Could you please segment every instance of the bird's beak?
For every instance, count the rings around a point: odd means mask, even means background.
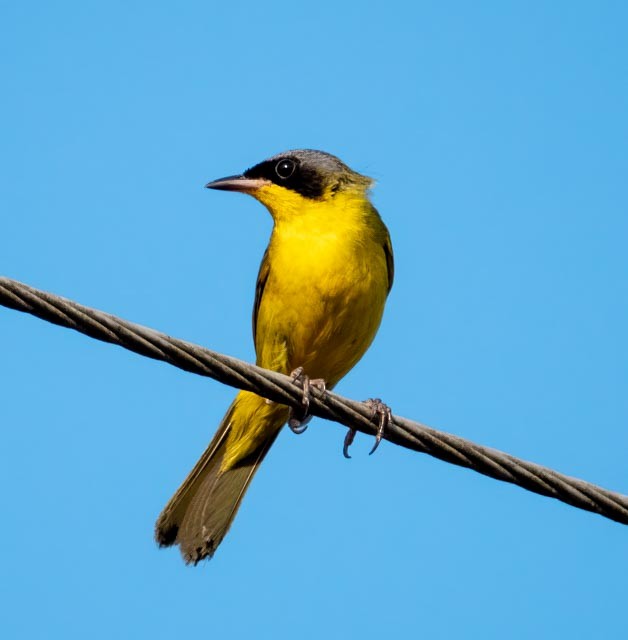
[[[209,182],[204,186],[207,188],[219,190],[243,192],[246,193],[252,193],[256,191],[261,187],[270,183],[270,181],[260,178],[248,178],[242,175],[234,175]]]

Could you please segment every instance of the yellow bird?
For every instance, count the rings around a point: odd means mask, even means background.
[[[274,228],[259,270],[253,313],[253,333],[258,365],[286,374],[302,372],[311,379],[322,379],[329,390],[359,361],[376,335],[393,279],[393,253],[388,231],[367,195],[373,180],[355,172],[333,155],[316,150],[296,150],[282,153],[260,163],[241,174],[209,182],[207,188],[248,193],[266,206],[273,218]],[[290,409],[243,390],[236,397],[203,455],[161,514],[156,525],[156,539],[160,546],[178,544],[186,562],[195,564],[214,553],[229,528],[247,488],[262,460],[290,415]],[[294,416],[290,423],[296,432],[307,416]]]

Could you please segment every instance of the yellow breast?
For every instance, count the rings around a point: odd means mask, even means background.
[[[322,201],[305,201],[300,197],[286,204],[284,192],[280,203],[274,202],[275,196],[271,187],[269,195],[259,197],[273,214],[275,224],[268,251],[269,272],[258,311],[256,345],[259,365],[287,373],[301,365],[311,378],[324,378],[330,388],[357,363],[371,343],[380,324],[389,283],[386,256],[384,250],[387,232],[377,213],[363,193],[343,193]]]

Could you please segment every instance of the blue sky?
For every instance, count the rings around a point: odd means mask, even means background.
[[[256,271],[272,226],[269,215],[252,199],[202,189],[207,180],[235,173],[280,150],[297,147],[324,148],[378,181],[373,197],[393,236],[398,274],[375,345],[337,390],[355,399],[381,395],[395,412],[622,492],[628,493],[627,193],[628,9],[621,2],[339,3],[310,3],[12,2],[0,7],[1,141],[0,149],[0,273],[232,355],[253,360],[250,319]],[[254,482],[233,528],[211,564],[186,568],[175,550],[158,550],[151,537],[156,516],[204,448],[235,391],[6,309],[0,309],[0,491],[4,520],[1,528],[0,632],[4,638],[341,637],[509,638],[616,637],[625,630],[628,529],[615,523],[386,443],[370,458],[368,438],[358,436],[350,462],[340,455],[344,432],[337,425],[315,420],[305,435],[282,434]]]

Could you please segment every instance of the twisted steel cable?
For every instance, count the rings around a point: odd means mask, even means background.
[[[118,345],[147,357],[163,361],[186,371],[211,378],[240,389],[251,391],[276,402],[297,408],[301,408],[302,386],[289,377],[169,336],[151,329],[37,289],[5,277],[0,277],[0,305],[30,314],[58,325],[76,330],[96,339]],[[475,471],[488,476],[561,501],[581,509],[593,512],[620,523],[628,524],[628,497],[530,462],[524,461],[497,450],[481,446],[459,437],[398,416],[393,416],[385,431],[384,438],[396,444]],[[366,434],[375,435],[377,431],[372,409],[364,403],[354,401],[327,391],[321,398],[316,394],[312,397],[309,410],[313,415],[337,422]]]

